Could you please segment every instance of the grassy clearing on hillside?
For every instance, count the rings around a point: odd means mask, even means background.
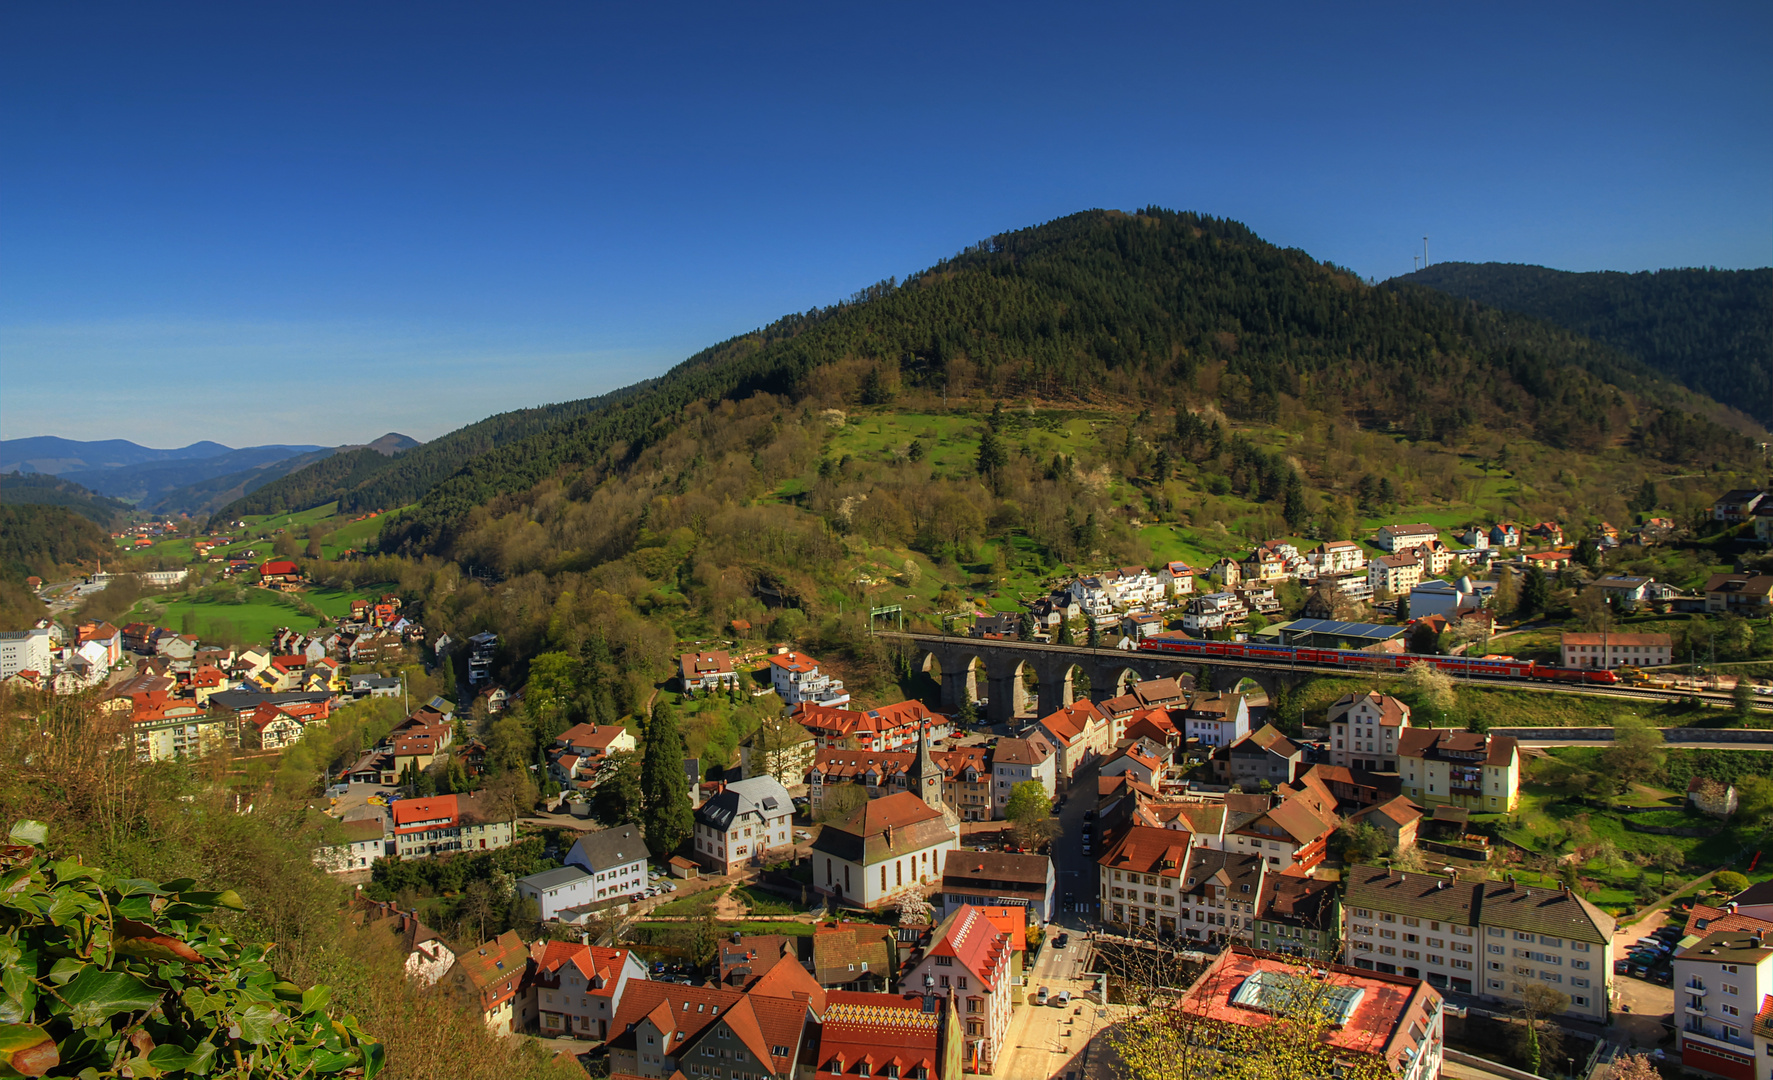
[[[1621,715],[1636,716],[1655,726],[1670,727],[1723,718],[1723,711],[1701,707],[1575,695],[1528,687],[1503,689],[1462,683],[1456,686],[1456,706],[1443,717],[1426,718],[1419,710],[1412,716],[1415,723],[1432,718],[1435,726],[1465,727],[1473,718],[1480,718],[1492,726],[1531,726],[1558,727],[1609,726]],[[1306,724],[1322,726],[1329,706],[1341,696],[1377,689],[1385,693],[1404,696],[1401,680],[1318,677],[1304,681],[1291,698],[1290,706],[1301,710]]]
[[[283,595],[263,588],[220,584],[190,595],[171,593],[144,598],[125,618],[128,622],[140,618],[147,602],[165,607],[166,615],[158,620],[163,626],[199,635],[203,640],[263,645],[279,627],[305,631],[319,627],[320,621],[297,610]],[[372,585],[361,591],[346,592],[322,588],[298,594],[333,620],[347,616],[354,599],[373,599],[378,594]]]

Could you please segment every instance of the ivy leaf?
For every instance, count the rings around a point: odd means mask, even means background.
[[[178,898],[181,903],[208,908],[221,907],[244,911],[245,905],[234,889],[220,892],[180,892]]]
[[[364,1080],[373,1080],[385,1066],[385,1053],[382,1045],[378,1043],[364,1043],[359,1047],[364,1056]]]
[[[276,1026],[285,1018],[280,1012],[268,1005],[255,1003],[238,1014],[235,1025],[238,1029],[237,1037],[256,1045],[261,1045],[270,1040],[274,1034]]]
[[[48,827],[45,823],[28,819],[22,819],[11,826],[8,836],[11,841],[18,844],[39,847],[46,843],[48,835]]]
[[[323,1010],[329,1002],[331,997],[331,991],[329,987],[322,985],[316,985],[302,994],[301,1001],[302,1010],[304,1014],[312,1014]]]
[[[58,986],[63,985],[73,978],[87,966],[83,961],[73,958],[64,957],[56,961],[48,974],[49,981]]]
[[[140,979],[126,972],[115,971],[107,972],[88,967],[62,990],[61,998],[70,1008],[69,1020],[76,1027],[87,1027],[101,1022],[116,1013],[150,1009],[159,1002],[160,994]]]
[[[167,1071],[187,1069],[193,1060],[193,1054],[176,1045],[164,1044],[155,1047],[148,1053],[147,1060],[156,1068]]]
[[[19,1075],[29,1077],[45,1076],[60,1063],[59,1050],[53,1038],[42,1028],[33,1024],[0,1024],[0,1062]]]
[[[359,1057],[353,1053],[322,1050],[315,1054],[311,1064],[314,1072],[321,1074],[336,1072],[346,1068],[357,1063]]]

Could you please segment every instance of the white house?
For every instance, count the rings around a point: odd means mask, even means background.
[[[1184,722],[1183,734],[1185,738],[1196,739],[1202,747],[1228,746],[1250,733],[1250,715],[1246,699],[1241,694],[1198,693],[1192,696],[1181,711]]]
[[[679,658],[681,687],[686,694],[734,689],[738,684],[738,675],[727,651],[721,650],[682,654]]]
[[[1167,562],[1155,575],[1165,595],[1174,598],[1188,595],[1193,592],[1195,572],[1184,562],[1180,561]]]
[[[1305,557],[1321,574],[1357,571],[1364,568],[1367,560],[1363,549],[1352,541],[1342,540],[1324,541]]]
[[[1397,767],[1397,752],[1401,731],[1410,725],[1411,708],[1398,698],[1373,691],[1360,695],[1345,695],[1332,704],[1327,713],[1327,723],[1330,733],[1330,757],[1333,765],[1377,772],[1395,772]]]
[[[981,909],[968,905],[958,909],[933,930],[930,946],[901,981],[901,989],[908,994],[925,994],[933,990],[937,998],[952,998],[963,1022],[961,1057],[979,1072],[990,1072],[1008,1043],[1014,983],[1011,935],[997,927]]]
[[[1050,798],[1056,792],[1057,756],[1045,738],[1036,732],[1026,739],[1000,738],[993,748],[991,760],[993,773],[992,796],[993,817],[1003,818],[1012,791],[1017,784],[1032,780],[1040,783]]]
[[[50,631],[45,628],[33,628],[29,630],[0,632],[0,679],[8,678],[21,671],[30,670],[46,677],[51,672],[52,646]]]
[[[631,983],[648,979],[644,966],[630,950],[599,947],[571,941],[549,941],[531,950],[535,966],[530,979],[542,1036],[572,1036],[592,1040],[607,1040],[625,988]]]
[[[1183,616],[1183,630],[1191,634],[1202,634],[1244,621],[1249,613],[1234,592],[1217,592],[1197,596],[1189,601]]]
[[[1435,615],[1443,615],[1450,619],[1457,618],[1461,612],[1480,609],[1483,603],[1476,595],[1468,577],[1453,582],[1437,579],[1422,581],[1410,588],[1407,614],[1411,620]]]
[[[536,900],[543,920],[577,921],[582,912],[569,910],[603,902],[620,901],[644,890],[649,851],[637,826],[626,824],[584,834],[568,853],[565,866],[531,875],[517,881],[517,891]]]
[[[789,651],[771,655],[768,659],[773,689],[784,704],[790,707],[804,703],[835,707],[845,705],[850,699],[841,682],[821,673],[818,661],[804,654]]]
[[[1390,524],[1379,528],[1374,537],[1374,542],[1385,551],[1396,553],[1437,540],[1439,531],[1429,524]]]
[[[773,776],[765,774],[731,783],[696,809],[693,836],[696,857],[710,873],[730,874],[765,856],[770,850],[791,845],[792,800],[786,788]]]
[[[1677,1045],[1682,1066],[1726,1077],[1766,1077],[1765,1054],[1757,1056],[1755,1026],[1763,1001],[1773,990],[1773,941],[1757,928],[1713,932],[1676,954],[1673,960],[1673,985],[1678,1012]]]
[[[340,827],[341,839],[339,843],[318,848],[312,853],[312,862],[330,873],[344,873],[369,870],[376,859],[387,854],[383,822],[378,819],[345,821]]]

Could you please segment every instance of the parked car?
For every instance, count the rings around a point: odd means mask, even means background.
[[[1629,973],[1630,961],[1623,959],[1615,960],[1614,967],[1614,973],[1617,975],[1626,975]]]
[[[1056,1004],[1060,1007],[1064,1007],[1069,1004],[1071,997],[1069,990],[1062,990],[1058,993]]]
[[[1069,939],[1068,933],[1060,933],[1054,940],[1054,945],[1056,949],[1063,949],[1068,945]]]
[[[1045,986],[1041,986],[1037,993],[1037,1004],[1046,1005],[1049,999],[1049,988]]]

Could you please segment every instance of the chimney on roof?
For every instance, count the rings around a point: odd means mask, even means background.
[[[1726,904],[1726,911],[1731,914],[1736,914],[1739,906],[1736,901],[1731,901]]]

